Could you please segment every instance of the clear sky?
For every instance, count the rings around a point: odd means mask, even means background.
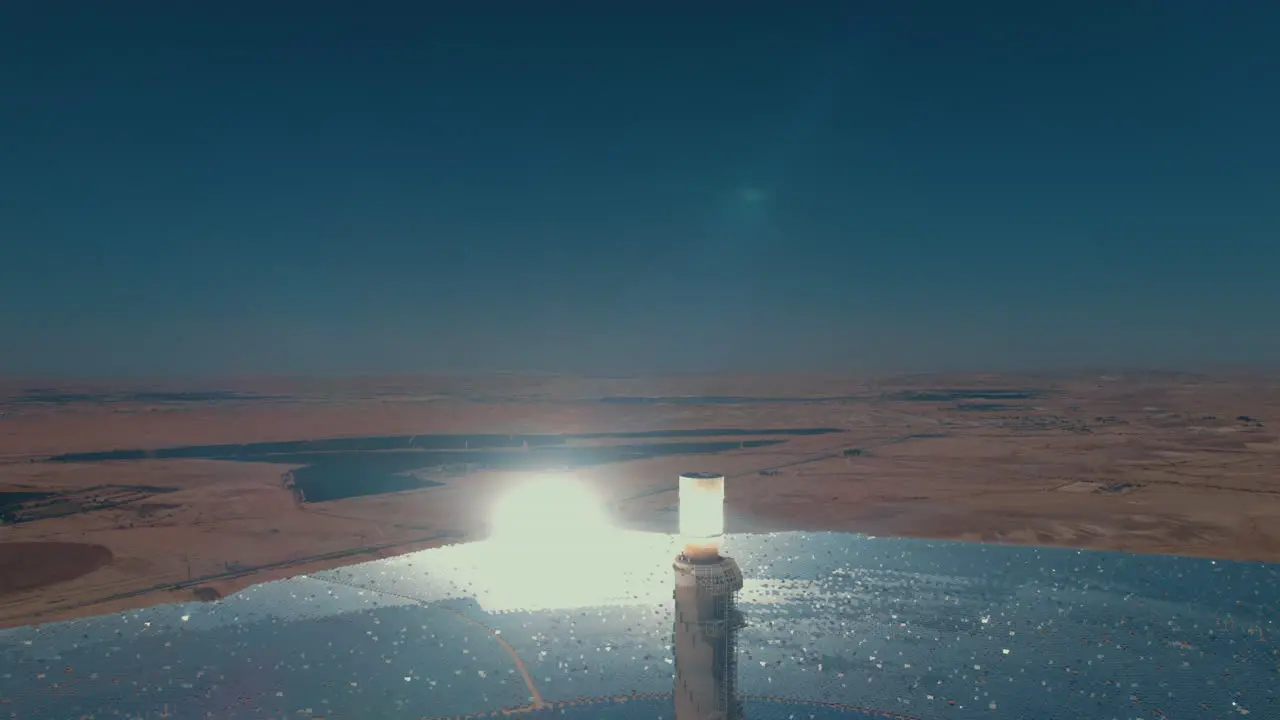
[[[0,4],[0,373],[109,375],[352,372],[513,369],[588,372],[1164,366],[1280,361],[1280,3],[1263,1],[639,3],[72,2],[12,0]]]

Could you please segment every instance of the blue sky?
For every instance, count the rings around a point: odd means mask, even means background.
[[[464,13],[433,4],[241,3],[7,3],[0,10],[0,342],[0,372],[48,375],[196,375],[512,369],[602,373],[660,371],[1064,368],[1078,365],[1186,367],[1280,362],[1280,134],[1279,4],[937,2],[652,5],[582,9],[561,3],[483,3]]]

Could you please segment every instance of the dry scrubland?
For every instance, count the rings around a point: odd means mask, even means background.
[[[725,428],[834,427],[844,432],[788,438],[774,446],[636,460],[574,470],[611,503],[620,523],[638,527],[672,527],[675,477],[683,470],[712,470],[729,474],[730,529],[807,529],[1280,561],[1280,446],[1276,434],[1280,380],[1254,375],[1094,374],[1069,376],[707,377],[596,380],[508,376],[356,379],[347,381],[243,380],[195,390],[237,391],[269,398],[200,397],[190,388],[132,388],[61,385],[33,395],[34,380],[0,382],[0,498],[9,497],[9,524],[0,525],[0,626],[46,621],[160,602],[217,598],[251,583],[485,535],[487,510],[503,490],[529,474],[483,470],[440,478],[437,487],[324,502],[298,502],[281,481],[290,464],[199,459],[147,459],[94,462],[49,462],[58,453],[380,435],[451,433],[558,433]],[[621,396],[651,398],[703,396],[705,401],[600,402]],[[21,504],[19,493],[58,493]]]

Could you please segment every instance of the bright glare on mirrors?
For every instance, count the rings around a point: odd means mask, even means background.
[[[502,497],[493,510],[492,519],[492,540],[506,544],[562,545],[593,542],[613,527],[610,519],[598,497],[582,483],[564,477],[547,477],[520,485]]]

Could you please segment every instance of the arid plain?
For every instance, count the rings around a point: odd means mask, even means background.
[[[618,523],[637,528],[672,529],[676,478],[684,470],[717,471],[728,475],[729,531],[801,529],[1280,561],[1280,378],[1263,374],[1096,373],[1044,375],[778,376],[685,376],[601,379],[519,375],[384,377],[337,380],[258,379],[196,384],[75,384],[14,380],[0,382],[0,626],[44,622],[162,602],[215,599],[252,583],[487,535],[489,510],[505,490],[536,475],[567,474],[589,485],[608,503]]]

